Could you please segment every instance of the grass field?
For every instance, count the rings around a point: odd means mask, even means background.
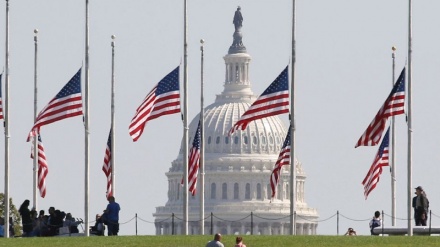
[[[129,236],[107,237],[61,237],[39,238],[18,238],[0,239],[0,246],[17,247],[75,246],[76,247],[82,247],[91,246],[95,247],[104,246],[143,246],[166,247],[195,247],[197,246],[204,247],[206,243],[213,238],[210,236],[192,236]],[[346,236],[243,236],[244,242],[248,247],[298,246],[305,247],[316,246],[333,247],[372,246],[370,247],[382,246],[407,247],[421,246],[425,247],[430,246],[440,246],[440,237],[419,236],[409,237],[402,236],[396,237],[364,236],[354,236],[350,237]],[[226,247],[233,247],[235,243],[235,236],[227,236],[223,236],[222,241]]]

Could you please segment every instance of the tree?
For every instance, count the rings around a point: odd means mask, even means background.
[[[20,236],[22,234],[21,227],[21,217],[17,209],[13,203],[12,200],[12,198],[9,198],[10,218],[12,218],[12,220],[14,228],[14,235]],[[5,207],[4,194],[2,193],[0,193],[0,214],[2,218],[4,215]]]

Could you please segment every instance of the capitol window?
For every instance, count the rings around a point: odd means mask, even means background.
[[[272,195],[271,189],[271,185],[269,184],[267,184],[267,199],[271,200],[269,199],[271,199],[271,193]]]
[[[177,194],[176,199],[179,200],[180,198],[180,191],[181,185],[179,184],[177,184]]]
[[[253,144],[256,145],[258,144],[258,140],[256,136],[253,136]]]
[[[222,185],[222,199],[226,200],[227,198],[227,185],[228,184],[224,183]]]
[[[248,142],[248,138],[249,137],[245,136],[243,138],[244,140],[244,142],[247,146]]]
[[[262,197],[261,194],[262,196],[261,189],[261,185],[259,182],[257,185],[257,199],[262,199]]]
[[[216,139],[216,144],[219,144],[220,143],[220,139],[219,135]]]
[[[272,136],[269,136],[269,143],[272,145],[274,142],[274,140]]]
[[[235,144],[238,144],[239,140],[239,137],[237,136],[235,136],[234,141]]]
[[[251,184],[247,183],[245,189],[245,199],[250,199],[250,185]]]
[[[208,144],[211,144],[211,136],[209,136],[208,139]]]
[[[211,199],[216,199],[216,185],[217,184],[213,183],[211,185]]]
[[[239,185],[240,184],[236,183],[234,185],[234,199],[239,199]]]
[[[237,83],[239,80],[239,68],[237,64],[236,67],[236,77],[235,75],[236,78]]]
[[[225,138],[225,144],[228,144],[229,142],[229,137],[227,135]]]
[[[265,145],[266,145],[266,137],[264,136],[262,136],[261,140],[262,138],[262,144]]]
[[[280,182],[277,187],[278,187],[277,190],[277,197],[280,201],[282,198],[282,193],[284,192],[283,189],[282,185]]]

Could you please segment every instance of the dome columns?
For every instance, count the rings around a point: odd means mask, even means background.
[[[239,53],[237,54],[229,54],[224,57],[226,69],[225,80],[225,87],[228,85],[250,85],[249,74],[249,65],[251,60],[251,56],[246,53]],[[229,91],[235,91],[234,89]]]

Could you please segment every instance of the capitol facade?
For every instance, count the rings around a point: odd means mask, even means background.
[[[251,122],[244,131],[237,130],[229,137],[228,132],[241,116],[258,97],[251,91],[251,83],[249,79],[251,58],[242,42],[241,24],[235,29],[233,43],[229,49],[228,54],[223,57],[225,64],[225,79],[223,92],[217,96],[215,102],[204,109],[204,145],[205,149],[204,160],[205,171],[204,200],[205,223],[204,224],[204,233],[217,232],[230,235],[236,234],[287,235],[290,231],[290,202],[289,193],[290,166],[284,166],[281,171],[276,197],[271,199],[270,177],[287,133],[287,127],[278,116],[269,117]],[[177,158],[173,161],[169,170],[166,174],[168,181],[168,200],[165,205],[156,207],[155,218],[156,235],[182,234],[184,229],[183,220],[183,188],[181,184],[183,172],[183,144]],[[318,214],[316,209],[308,207],[305,198],[305,185],[306,175],[300,162],[296,160],[296,206],[296,235],[316,235]],[[198,184],[195,197],[188,193],[188,234],[200,234],[200,184]],[[195,134],[200,116],[196,116],[189,125],[189,148]]]

